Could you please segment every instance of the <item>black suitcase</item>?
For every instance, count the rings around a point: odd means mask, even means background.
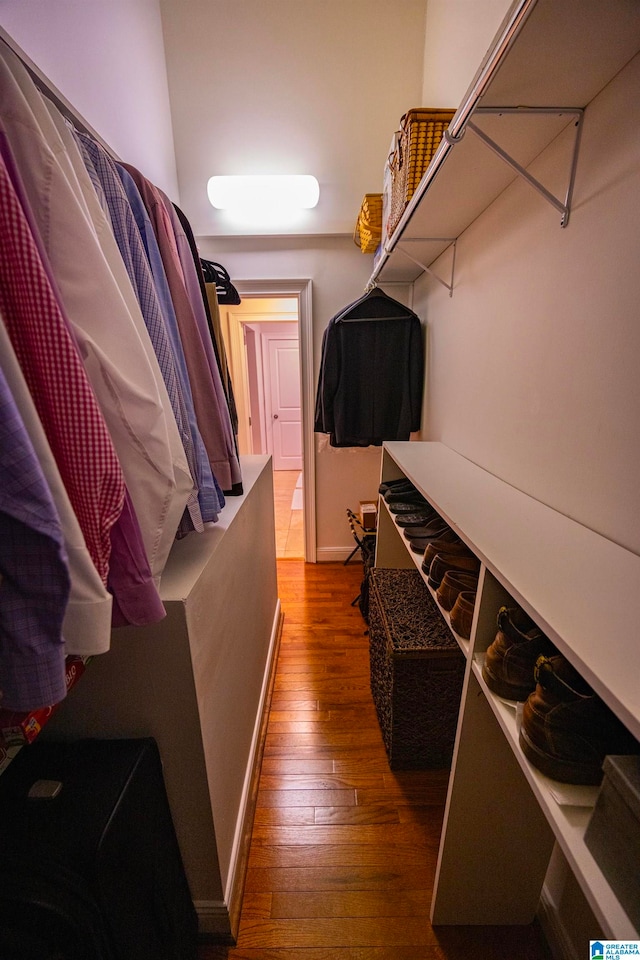
[[[0,957],[4,960],[156,960],[195,960],[197,953],[197,918],[187,883],[168,804],[157,745],[152,738],[58,743],[38,741],[22,749],[0,778]]]

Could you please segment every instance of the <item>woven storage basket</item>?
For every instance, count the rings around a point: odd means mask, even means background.
[[[465,667],[465,659],[418,571],[374,568],[369,575],[370,682],[372,694],[391,769],[444,768],[450,766],[453,749]]]
[[[363,199],[354,232],[354,241],[363,253],[374,253],[381,242],[382,234],[382,193],[378,194],[366,194]]]
[[[392,235],[429,164],[454,114],[454,110],[416,108],[409,111],[401,118],[396,149],[389,161],[391,180],[391,189],[387,225],[387,235]]]

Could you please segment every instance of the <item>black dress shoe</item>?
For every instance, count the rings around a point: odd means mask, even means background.
[[[394,514],[403,514],[416,513],[419,509],[418,504],[414,501],[399,501],[388,504],[389,511]]]
[[[426,503],[426,500],[422,494],[415,488],[404,489],[396,491],[395,490],[389,491],[384,495],[384,499],[388,504],[399,501]]]
[[[415,513],[401,514],[396,517],[396,525],[403,528],[418,526],[423,526],[439,518],[437,512],[431,507],[417,508]]]
[[[379,494],[383,495],[389,490],[401,488],[403,486],[413,486],[413,484],[405,478],[398,478],[400,479],[385,481],[379,485]]]

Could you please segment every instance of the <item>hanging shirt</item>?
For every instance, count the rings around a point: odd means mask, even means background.
[[[232,489],[232,469],[222,416],[202,338],[185,285],[184,273],[178,252],[171,216],[159,190],[129,164],[122,165],[130,173],[137,186],[153,225],[163,262],[181,336],[191,384],[198,425],[207,451],[214,476],[223,490]]]
[[[0,155],[0,307],[8,333],[46,433],[90,553],[103,583],[107,581],[111,548],[110,530],[122,511],[124,496],[124,479],[108,431],[65,321],[61,307],[50,285],[24,211],[8,172],[4,157]]]
[[[65,654],[62,636],[62,623],[69,594],[69,576],[60,522],[36,454],[14,402],[4,375],[0,369],[0,675],[1,707],[26,712],[56,703],[65,698]]]
[[[219,364],[216,358],[211,331],[207,320],[204,291],[199,282],[194,252],[185,230],[174,206],[164,194],[160,191],[170,216],[185,280],[185,286],[202,343],[216,397],[220,423],[221,440],[224,444],[225,455],[228,465],[229,485],[223,485],[224,490],[230,492],[241,483],[241,473],[227,398],[223,387]]]
[[[153,281],[150,268],[135,219],[114,163],[103,148],[89,137],[80,133],[75,133],[89,175],[93,171],[102,188],[117,244],[140,307],[165,384],[192,476],[196,480],[196,459],[184,399],[175,368],[174,357]],[[211,515],[203,518],[198,498],[198,492],[195,487],[188,498],[187,507],[194,529],[202,531],[204,518],[212,521],[217,519],[217,511],[212,510]]]
[[[190,380],[175,312],[156,236],[147,211],[133,178],[121,164],[116,163],[115,167],[128,199],[138,227],[150,267],[165,325],[173,350],[177,374],[181,384],[196,456],[196,472],[194,478],[198,488],[198,495],[204,520],[208,520],[212,513],[218,513],[226,503],[223,494],[213,475],[207,452],[197,422]]]
[[[144,537],[145,547],[153,575],[159,579],[193,484],[154,352],[110,227],[105,219],[83,165],[85,181],[98,210],[91,217],[76,172],[42,98],[20,60],[8,49],[0,49],[0,127],[5,131],[27,192],[60,294],[74,332],[84,366],[109,429]]]
[[[35,452],[60,520],[70,577],[70,590],[62,625],[62,633],[66,655],[90,656],[106,652],[110,648],[112,617],[112,597],[102,582],[89,553],[79,524],[61,477],[45,433],[4,324],[0,317],[0,367]]]

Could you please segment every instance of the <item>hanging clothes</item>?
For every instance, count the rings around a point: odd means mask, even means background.
[[[241,494],[241,469],[227,399],[222,384],[221,376],[207,318],[207,306],[198,275],[197,257],[194,252],[195,241],[190,240],[174,205],[164,193],[160,192],[170,216],[185,281],[185,285],[202,343],[216,398],[219,423],[227,466],[224,471],[223,491],[227,494]]]
[[[84,166],[84,183],[92,190],[96,209],[89,213],[89,190],[84,190],[43,100],[19,59],[8,49],[0,48],[0,121],[21,174],[40,235],[86,371],[110,433],[140,525],[152,574],[159,579],[193,485],[178,430],[150,340],[109,224],[97,200]]]
[[[207,451],[198,425],[190,379],[176,315],[156,235],[148,213],[134,180],[121,164],[115,163],[115,168],[123,186],[137,225],[150,268],[156,293],[168,336],[173,350],[175,365],[185,404],[196,457],[195,479],[202,515],[205,522],[209,520],[212,511],[218,513],[224,505],[224,495],[213,474]],[[182,523],[177,535],[182,535],[187,532]]]
[[[124,478],[108,432],[58,301],[44,269],[37,245],[15,188],[17,172],[14,168],[10,177],[4,156],[0,156],[0,308],[9,337],[32,395],[67,491],[81,526],[87,547],[103,583],[107,581],[111,549],[111,530],[122,510],[124,499]]]
[[[65,659],[61,628],[70,588],[70,581],[59,518],[40,465],[3,374],[0,369],[0,566],[4,574],[0,586],[0,685],[3,706],[17,710],[38,708],[61,700],[65,695]]]
[[[0,318],[0,367],[33,447],[56,508],[61,525],[68,568],[71,578],[71,585],[62,624],[62,634],[66,654],[85,656],[102,653],[109,649],[112,623],[112,597],[103,583],[88,551],[81,528],[68,495],[34,403],[5,327]],[[24,601],[37,606],[37,599],[27,590],[23,595]],[[12,562],[21,567],[21,549],[12,554]],[[2,674],[0,669],[0,688]]]
[[[234,481],[231,476],[239,469],[239,464],[235,463],[235,450],[229,449],[224,422],[224,413],[220,410],[217,396],[202,337],[187,290],[184,271],[179,253],[171,215],[159,190],[134,167],[125,163],[122,167],[129,172],[139,191],[153,225],[163,262],[179,328],[191,383],[197,419],[208,454],[213,473],[222,490],[230,489]]]
[[[196,448],[202,441],[194,419],[191,423],[187,409],[187,401],[150,266],[135,217],[114,162],[102,147],[87,135],[76,133],[75,138],[80,146],[87,171],[93,171],[102,189],[118,246],[141,309],[167,390],[195,486],[187,504],[188,513],[192,523],[191,529],[202,531],[204,522],[217,521],[220,504],[212,479],[210,469],[204,476]]]
[[[329,434],[331,445],[337,447],[379,446],[386,440],[409,440],[410,433],[420,428],[424,366],[421,322],[415,313],[376,287],[334,316],[325,330],[323,337],[320,374],[317,387],[314,430]]]
[[[174,202],[173,207],[183,228],[189,242],[207,319],[207,324],[219,372],[231,419],[231,426],[235,440],[236,452],[238,448],[238,415],[231,382],[220,322],[220,308],[218,304],[217,287],[213,284],[208,284],[205,280],[202,264],[191,225],[180,208]]]

